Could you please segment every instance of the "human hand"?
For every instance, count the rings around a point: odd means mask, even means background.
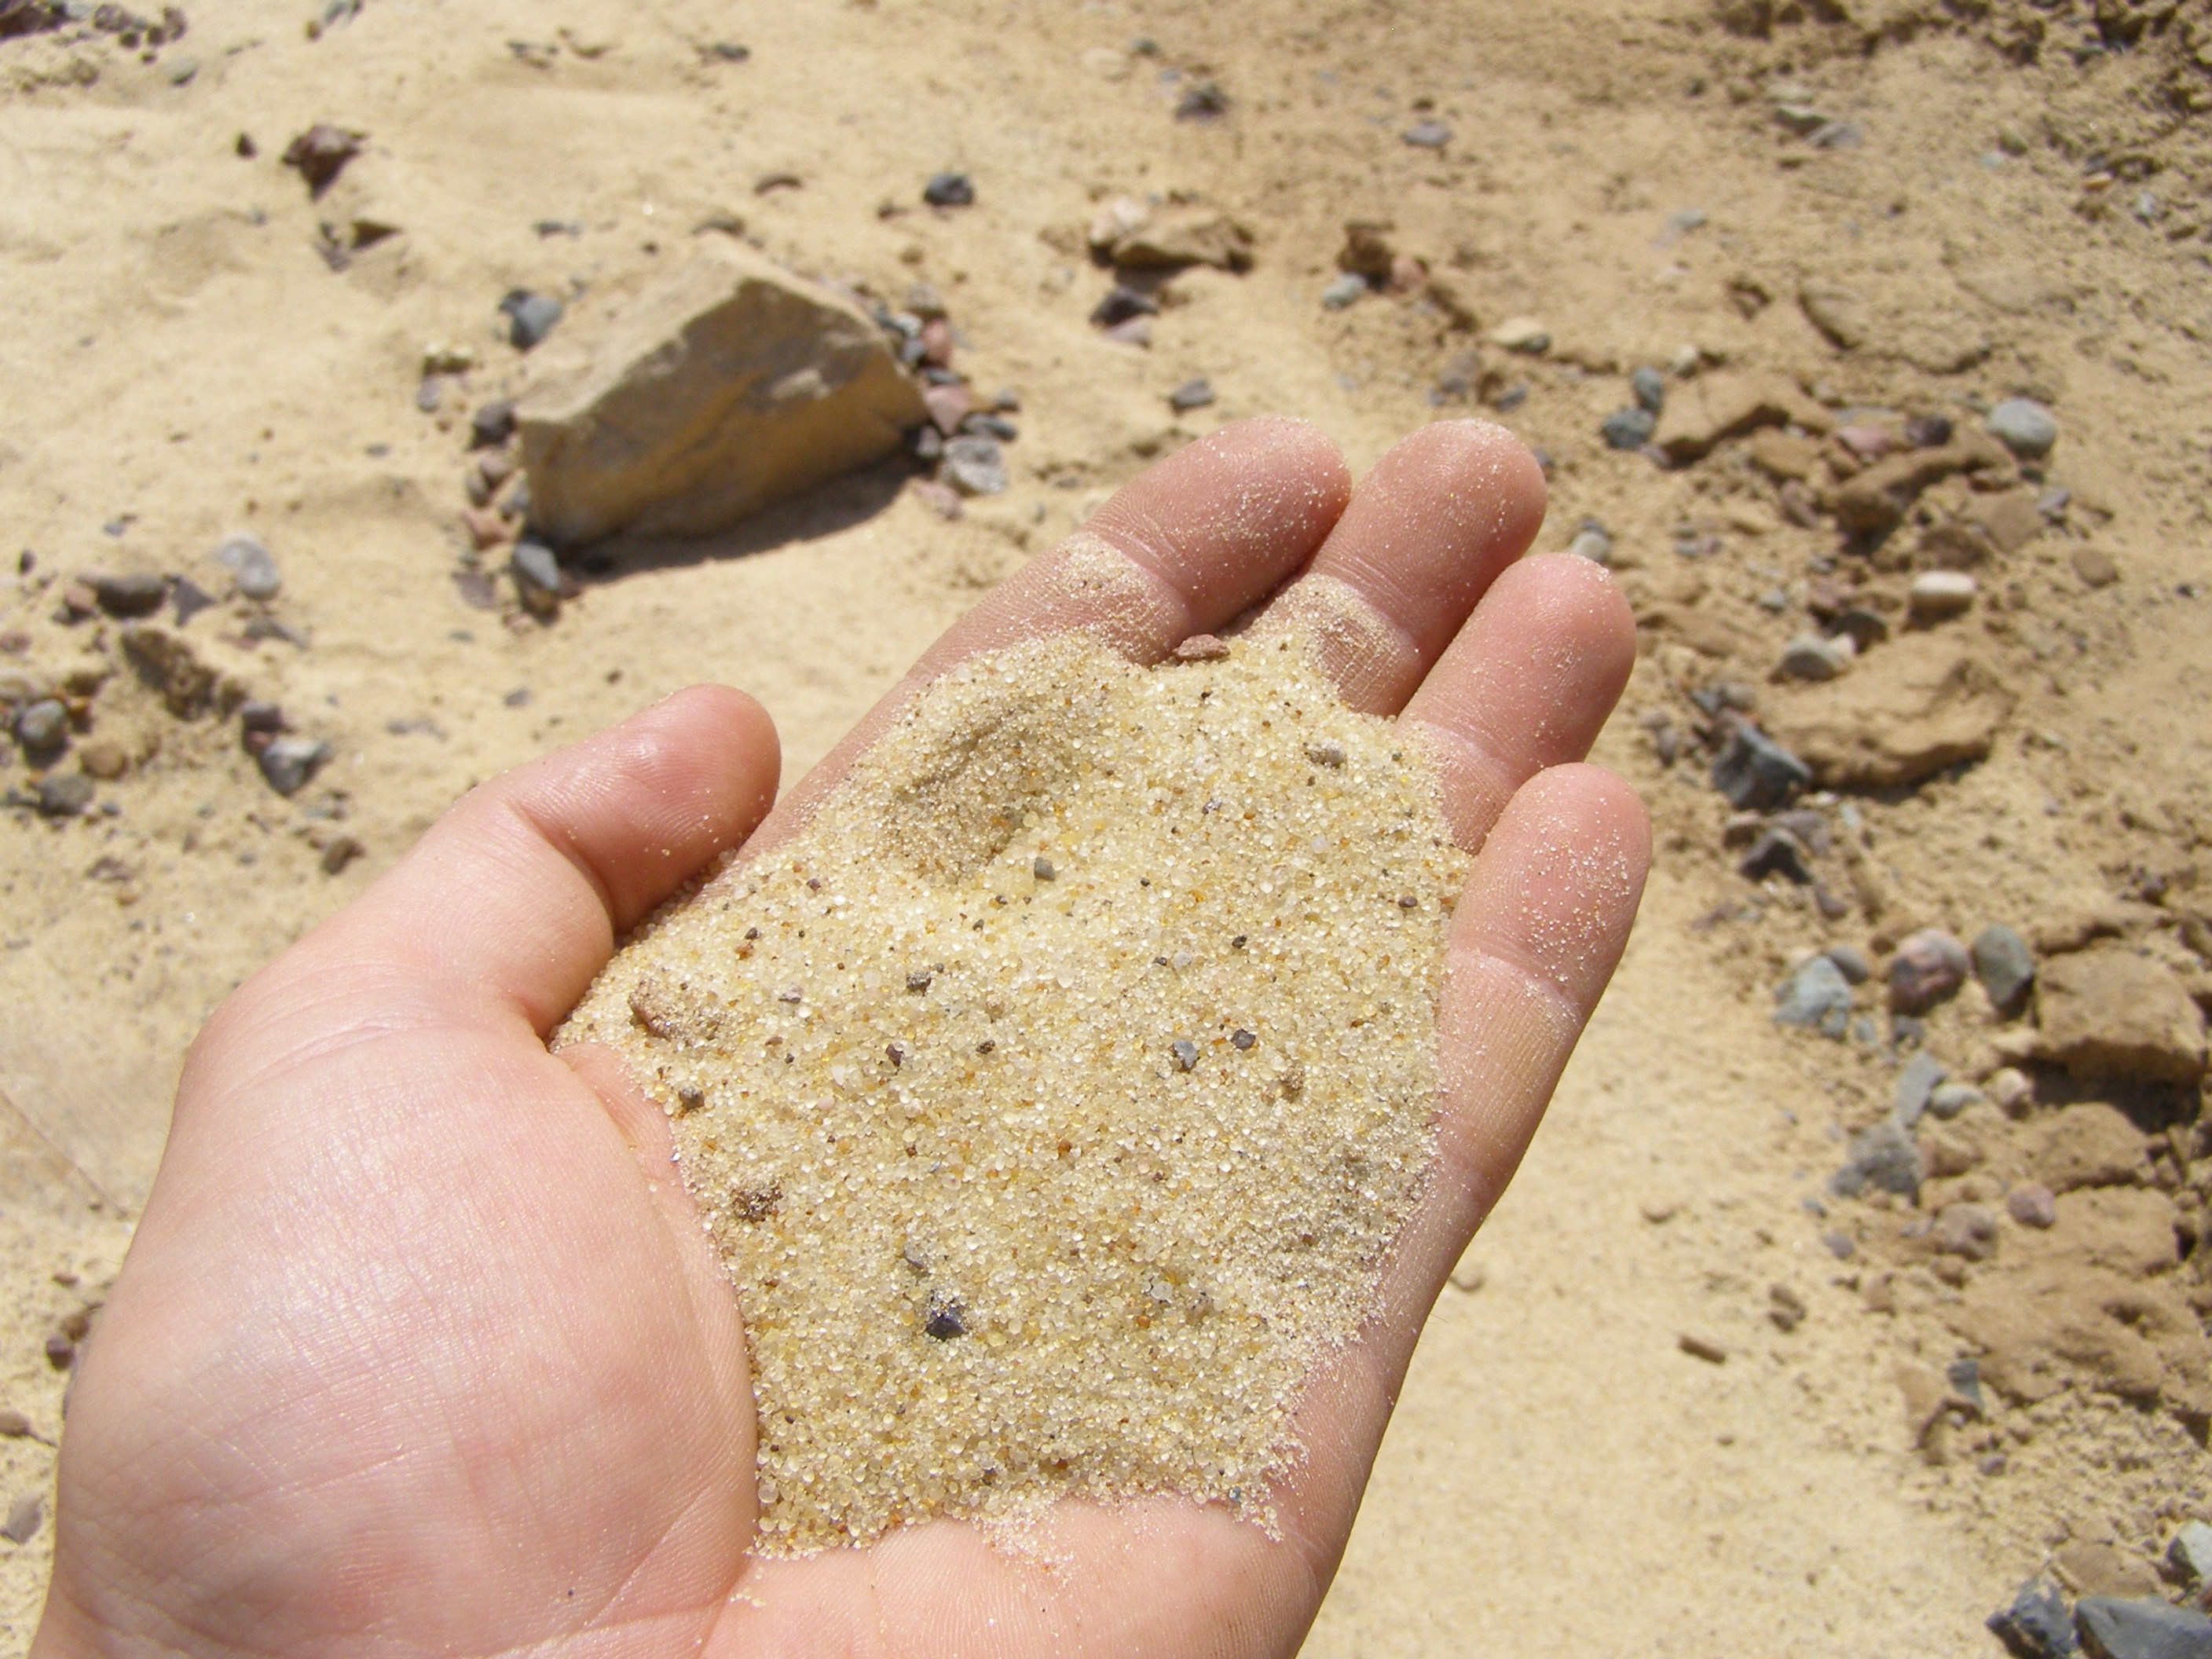
[[[74,1390],[63,1456],[55,1572],[35,1659],[106,1653],[398,1659],[435,1654],[1277,1654],[1297,1648],[1334,1571],[1420,1324],[1452,1264],[1511,1176],[1625,940],[1646,868],[1648,829],[1627,787],[1580,761],[1626,680],[1633,625],[1602,570],[1565,555],[1517,562],[1542,520],[1543,483],[1527,453],[1495,427],[1442,422],[1399,444],[1353,495],[1335,452],[1309,427],[1275,420],[1233,426],[1151,470],[1086,526],[1091,557],[1042,555],[979,605],[772,815],[779,756],[766,714],[741,693],[703,687],[474,792],[355,903],[239,989],[193,1045],[161,1174]],[[967,1523],[936,1520],[861,1549],[776,1561],[752,1558],[754,1413],[738,1307],[672,1167],[668,1127],[601,1049],[548,1054],[544,1042],[632,926],[726,847],[787,834],[921,683],[975,653],[1078,627],[1147,662],[1266,599],[1277,616],[1314,617],[1322,661],[1353,706],[1416,727],[1437,762],[1454,834],[1479,856],[1453,921],[1443,1004],[1436,1170],[1389,1264],[1370,1328],[1316,1380],[1297,1417],[1306,1455],[1274,1494],[1283,1535],[1168,1496],[1110,1508],[1063,1503],[1040,1525],[1036,1558],[1010,1556]],[[1098,549],[1127,563],[1099,580]]]

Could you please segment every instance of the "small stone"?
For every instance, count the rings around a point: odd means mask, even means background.
[[[1226,113],[1231,105],[1231,99],[1215,82],[1200,81],[1184,93],[1176,106],[1175,119],[1208,124]]]
[[[1954,1119],[1970,1107],[1984,1102],[1987,1097],[1980,1089],[1966,1083],[1945,1083],[1933,1090],[1927,1099],[1927,1112],[1939,1120],[1948,1121]]]
[[[1985,428],[2015,454],[2025,459],[2039,459],[2048,454],[2058,439],[2058,427],[2054,416],[2040,404],[2022,397],[2001,401],[1990,413]]]
[[[1921,1014],[1953,995],[1963,983],[1972,966],[1967,950],[1945,931],[1931,928],[1920,930],[1900,942],[1888,969],[1891,1007],[1905,1014]]]
[[[63,1333],[56,1332],[48,1334],[44,1340],[43,1350],[50,1367],[58,1371],[68,1370],[74,1364],[76,1356],[76,1346],[72,1340]]]
[[[1211,405],[1215,400],[1215,393],[1209,382],[1202,378],[1191,380],[1178,386],[1170,394],[1169,400],[1172,407],[1178,411],[1188,411]]]
[[[360,154],[366,135],[319,123],[291,140],[282,158],[283,165],[295,168],[310,186],[312,195],[319,197],[353,158]]]
[[[1914,577],[1909,588],[1908,608],[1912,621],[1924,624],[1954,617],[1972,608],[1978,587],[1974,577],[1963,572],[1942,570],[1926,572]]]
[[[1984,1624],[2017,1659],[2069,1659],[2079,1650],[2072,1620],[2063,1595],[2049,1581],[2039,1577],[2023,1583],[2008,1606],[1990,1614]]]
[[[1650,441],[1656,428],[1657,417],[1650,410],[1641,407],[1633,407],[1617,411],[1601,422],[1601,432],[1609,448],[1618,451],[1638,451]]]
[[[1838,428],[1834,435],[1860,462],[1869,464],[1884,459],[1895,446],[1892,434],[1884,428],[1867,423],[1851,423]]]
[[[1786,645],[1778,661],[1774,674],[1777,678],[1796,679],[1818,683],[1836,678],[1849,670],[1856,656],[1856,648],[1847,634],[1831,638],[1809,634],[1797,636]]]
[[[957,1303],[939,1303],[933,1300],[925,1319],[924,1328],[926,1334],[939,1341],[947,1341],[963,1336],[966,1331],[963,1310]]]
[[[510,566],[520,603],[533,615],[548,618],[557,612],[563,586],[557,561],[550,550],[536,542],[519,542],[510,557]]]
[[[1738,810],[1770,811],[1785,805],[1796,793],[1812,782],[1812,771],[1803,762],[1748,724],[1736,724],[1725,747],[1712,765],[1711,775],[1715,787]]]
[[[2039,1230],[2049,1229],[2057,1219],[2055,1196],[2048,1187],[2040,1183],[2028,1183],[2013,1188],[2006,1195],[2007,1210],[2014,1221],[2023,1226]]]
[[[1839,1041],[1845,1032],[1851,1009],[1851,988],[1836,963],[1826,956],[1819,956],[1802,964],[1776,989],[1775,1024],[1817,1030]]]
[[[1822,1236],[1822,1244],[1834,1258],[1839,1261],[1850,1261],[1856,1253],[1856,1243],[1849,1235],[1838,1231],[1830,1231]]]
[[[2201,1520],[2191,1520],[2184,1523],[2168,1546],[2167,1560],[2194,1584],[2212,1579],[2212,1528]]]
[[[43,1508],[41,1499],[35,1496],[26,1496],[16,1500],[11,1506],[4,1524],[0,1524],[0,1535],[18,1547],[27,1543],[36,1535],[43,1522]]]
[[[1516,317],[1504,321],[1492,329],[1487,337],[1492,343],[1503,349],[1531,356],[1541,356],[1551,349],[1553,338],[1545,325],[1532,317]]]
[[[1907,419],[1905,428],[1905,438],[1908,446],[1915,449],[1941,447],[1950,443],[1954,436],[1954,424],[1948,418],[1939,416],[1917,416]]]
[[[1693,1358],[1715,1365],[1725,1364],[1729,1352],[1723,1345],[1710,1337],[1692,1333],[1684,1333],[1678,1335],[1677,1346],[1680,1351]]]
[[[1440,150],[1448,144],[1452,136],[1450,128],[1439,121],[1425,120],[1416,124],[1401,133],[1402,142],[1410,146]]]
[[[905,976],[905,988],[908,993],[918,994],[926,993],[933,981],[933,973],[927,969],[909,970]]]
[[[0,1408],[0,1438],[20,1438],[30,1436],[32,1430],[31,1421],[22,1412],[11,1408]]]
[[[1182,662],[1209,662],[1226,659],[1234,653],[1228,641],[1211,634],[1201,634],[1187,638],[1176,646],[1171,653],[1176,660]]]
[[[280,706],[271,702],[255,700],[242,704],[238,710],[242,733],[277,733],[289,728]]]
[[[1010,485],[1001,450],[997,441],[979,436],[963,435],[948,439],[940,466],[940,478],[967,496],[1003,494]]]
[[[2176,1607],[2157,1598],[2123,1599],[2107,1596],[2084,1596],[2075,1606],[2075,1624],[2083,1643],[2102,1659],[2212,1659],[2212,1619],[2193,1609]]]
[[[512,528],[498,514],[481,507],[473,507],[464,511],[461,516],[473,546],[480,552],[503,544],[512,538]]]
[[[329,743],[295,736],[272,739],[260,752],[257,759],[265,781],[279,795],[289,797],[308,782],[334,752]]]
[[[1981,981],[1992,1006],[2002,1012],[2017,1005],[2034,980],[2036,969],[2033,956],[2025,939],[2015,930],[2000,924],[1985,927],[1973,940],[1972,954],[1975,974]]]
[[[1140,349],[1149,349],[1154,331],[1154,319],[1149,316],[1136,316],[1103,329],[1103,337],[1115,343]]]
[[[335,876],[342,872],[353,860],[364,853],[366,849],[359,840],[349,835],[341,835],[330,842],[325,848],[319,860],[319,867],[325,876]]]
[[[1199,1050],[1190,1040],[1179,1038],[1172,1042],[1170,1047],[1176,1070],[1187,1073],[1194,1069],[1199,1060]]]
[[[282,587],[281,574],[272,554],[257,537],[242,533],[228,538],[216,548],[211,556],[216,563],[231,571],[240,594],[260,603],[274,599]]]
[[[477,408],[471,416],[471,440],[472,448],[485,448],[502,445],[515,433],[517,421],[515,405],[511,399],[500,398],[489,401]]]
[[[2069,560],[2077,576],[2087,586],[2094,590],[2104,588],[2118,580],[2120,573],[2116,562],[2109,554],[2097,549],[2084,548],[2075,550]]]
[[[160,609],[167,598],[168,584],[167,579],[155,573],[143,572],[120,575],[97,574],[86,578],[101,609],[118,618],[145,617]]]
[[[58,749],[65,738],[69,725],[66,707],[57,699],[44,698],[27,705],[16,717],[14,732],[17,740],[26,750],[36,755]]]
[[[1943,1253],[1974,1261],[1988,1261],[1996,1254],[1999,1237],[1996,1218],[1993,1212],[1978,1204],[1963,1202],[1948,1205],[1937,1215],[1932,1232],[1937,1249]]]
[[[1033,859],[1032,868],[1033,878],[1040,881],[1051,881],[1056,879],[1056,869],[1050,859],[1041,854]]]
[[[956,347],[955,333],[947,317],[940,315],[926,319],[917,337],[921,361],[929,366],[940,368],[950,368]]]
[[[1613,549],[1613,538],[1602,524],[1593,519],[1584,519],[1566,550],[1602,566],[1610,565]]]
[[[439,376],[428,375],[422,378],[418,384],[414,400],[418,411],[427,415],[437,414],[443,402],[443,381]]]
[[[81,816],[90,808],[95,792],[94,779],[82,772],[51,774],[39,783],[36,807],[42,815],[53,818]]]
[[[1932,1093],[1948,1075],[1945,1066],[1932,1055],[1923,1051],[1915,1054],[1902,1066],[1896,1080],[1893,1098],[1893,1111],[1898,1121],[1910,1129],[1926,1110]]]
[[[1657,368],[1647,366],[1636,368],[1632,377],[1632,386],[1638,405],[1656,418],[1663,412],[1666,398],[1665,376]]]
[[[1331,769],[1340,769],[1346,763],[1346,752],[1340,744],[1332,741],[1328,741],[1307,745],[1304,751],[1308,759],[1315,764]]]
[[[1116,284],[1093,308],[1089,319],[1096,327],[1110,328],[1135,318],[1157,316],[1159,306],[1151,296],[1141,290],[1126,284]]]
[[[941,436],[948,438],[958,434],[971,409],[970,394],[963,384],[927,386],[920,394],[932,423]]]
[[[2014,1116],[2024,1115],[2034,1103],[2034,1085],[2026,1073],[2014,1066],[2004,1066],[1991,1073],[1986,1080],[1988,1095],[1999,1109]]]
[[[85,744],[79,749],[79,765],[87,775],[100,781],[113,781],[121,777],[128,771],[130,762],[129,753],[120,743],[102,739]]]
[[[1807,1318],[1809,1309],[1801,1295],[1787,1286],[1778,1284],[1770,1285],[1768,1318],[1784,1334],[1791,1333]]]
[[[1241,1052],[1248,1052],[1255,1046],[1257,1040],[1255,1034],[1248,1030],[1239,1029],[1233,1032],[1231,1040],[1233,1047]]]
[[[923,189],[922,198],[930,206],[942,208],[969,206],[975,202],[975,194],[971,179],[963,173],[947,171],[929,178]]]
[[[562,319],[566,308],[558,298],[517,289],[504,295],[497,307],[509,318],[509,340],[519,349],[528,351],[542,342]]]
[[[1853,1137],[1844,1166],[1830,1178],[1830,1190],[1840,1197],[1856,1197],[1869,1186],[1914,1200],[1917,1198],[1921,1177],[1920,1155],[1910,1132],[1893,1120],[1885,1120]]]
[[[1823,954],[1835,965],[1849,984],[1855,986],[1867,982],[1872,976],[1872,967],[1865,955],[1855,946],[1846,944],[1829,947]]]
[[[2042,1055],[2080,1077],[2108,1077],[2192,1085],[2207,1068],[2206,1018],[2176,975],[2163,964],[2120,946],[2112,945],[2055,957],[2040,965],[2034,992]]]
[[[1345,273],[1334,279],[1322,291],[1320,302],[1325,309],[1340,310],[1350,307],[1365,296],[1370,291],[1367,278],[1354,273]]]
[[[1020,430],[1012,422],[993,414],[975,413],[969,416],[961,424],[961,431],[968,434],[990,438],[1004,443],[1018,441]]]
[[[1778,873],[1796,885],[1808,885],[1814,878],[1807,860],[1807,849],[1799,838],[1784,829],[1770,828],[1760,834],[1738,865],[1739,873],[1754,883]]]

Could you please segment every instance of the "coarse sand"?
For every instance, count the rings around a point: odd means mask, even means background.
[[[1357,1331],[1426,1164],[1437,1084],[1435,1018],[1449,916],[1468,861],[1449,842],[1432,774],[1389,723],[1348,710],[1293,635],[1222,644],[1149,671],[1075,636],[975,658],[927,689],[795,838],[721,874],[649,923],[605,971],[557,1041],[610,1043],[675,1119],[679,1161],[744,1304],[757,1386],[763,1545],[785,1554],[861,1541],[933,1514],[1014,1522],[1053,1498],[1173,1492],[1271,1522],[1267,1485],[1295,1458],[1291,1413],[1316,1361]]]

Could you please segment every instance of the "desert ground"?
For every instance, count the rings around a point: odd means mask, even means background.
[[[0,669],[10,725],[51,700],[66,726],[14,747],[0,828],[0,1644],[24,1650],[44,1593],[64,1389],[152,1177],[185,1046],[228,989],[355,894],[470,786],[699,680],[743,686],[775,716],[793,780],[965,609],[1152,460],[1232,418],[1282,412],[1318,422],[1359,470],[1425,422],[1486,415],[1541,452],[1553,493],[1540,547],[1603,556],[1638,617],[1638,667],[1597,755],[1638,786],[1657,828],[1656,867],[1629,951],[1521,1175],[1432,1316],[1311,1654],[1997,1654],[1983,1621],[2040,1574],[2069,1595],[2190,1595],[2174,1534],[2212,1513],[2203,1006],[2212,997],[2212,8],[2200,0],[1489,0],[1454,5],[863,0],[716,8],[694,0],[190,2],[166,23],[101,11],[14,35],[0,4]],[[902,457],[842,478],[706,540],[621,540],[568,566],[559,605],[533,608],[465,518],[473,414],[525,383],[503,295],[557,295],[576,323],[708,238],[731,238],[887,313],[943,308],[978,410],[1006,389],[1006,489],[962,498]],[[1146,269],[1146,343],[1091,320],[1115,280],[1092,223],[1124,198],[1158,220],[1233,224],[1237,258]],[[1814,773],[1794,799],[1729,799],[1713,780],[1749,720]],[[240,732],[240,700],[273,705],[320,768],[281,794]],[[359,152],[319,195],[283,155],[319,123],[360,135]],[[2037,981],[2006,1000],[1957,951],[2008,927]],[[273,554],[282,586],[257,599],[213,552],[242,532]],[[1667,408],[1615,449],[1601,429],[1656,387]],[[2056,425],[1998,441],[1991,413],[2024,398]],[[972,202],[929,206],[927,182],[964,173]]]

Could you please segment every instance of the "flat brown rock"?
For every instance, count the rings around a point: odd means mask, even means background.
[[[1987,1273],[1972,1282],[1948,1320],[1955,1331],[1982,1346],[1981,1375],[2001,1395],[2016,1403],[2033,1403],[2073,1384],[2116,1395],[2139,1404],[2164,1406],[2185,1419],[2201,1422],[2212,1412],[2212,1390],[2205,1381],[2212,1349],[2188,1305],[2161,1281],[2140,1282],[2104,1269],[2046,1264],[2019,1273]]]
[[[1722,441],[1758,429],[1794,423],[1813,431],[1826,432],[1832,422],[1826,410],[1784,375],[1716,373],[1697,379],[1672,392],[1651,441],[1677,464],[1696,460]]]
[[[2038,976],[2036,1002],[2042,1055],[2078,1074],[2188,1084],[2203,1075],[2207,1062],[2206,1018],[2179,980],[2161,964],[2123,948],[2104,947],[2057,957],[2043,965]]]
[[[1246,270],[1252,264],[1253,238],[1243,226],[1223,213],[1197,209],[1160,216],[1118,240],[1110,249],[1115,264],[1134,268],[1172,268],[1200,264],[1234,271]]]
[[[2148,1173],[2143,1135],[2124,1115],[2108,1104],[2091,1102],[2069,1106],[2035,1127],[2028,1149],[2029,1167],[2055,1193],[2064,1194],[2079,1188],[2133,1184]]]
[[[1912,784],[1948,766],[1986,757],[1996,733],[2014,709],[2014,698],[1988,664],[1958,641],[1942,635],[1916,635],[1870,651],[1849,676],[1814,687],[1778,694],[1766,713],[1767,732],[1811,765],[1820,782],[1829,787],[1882,787]]]
[[[1836,491],[1830,503],[1844,529],[1860,532],[1881,532],[1899,525],[1918,496],[1932,484],[1960,472],[2003,471],[2015,466],[2008,451],[1985,434],[1968,433],[1946,445],[1898,454],[1869,466]]]

